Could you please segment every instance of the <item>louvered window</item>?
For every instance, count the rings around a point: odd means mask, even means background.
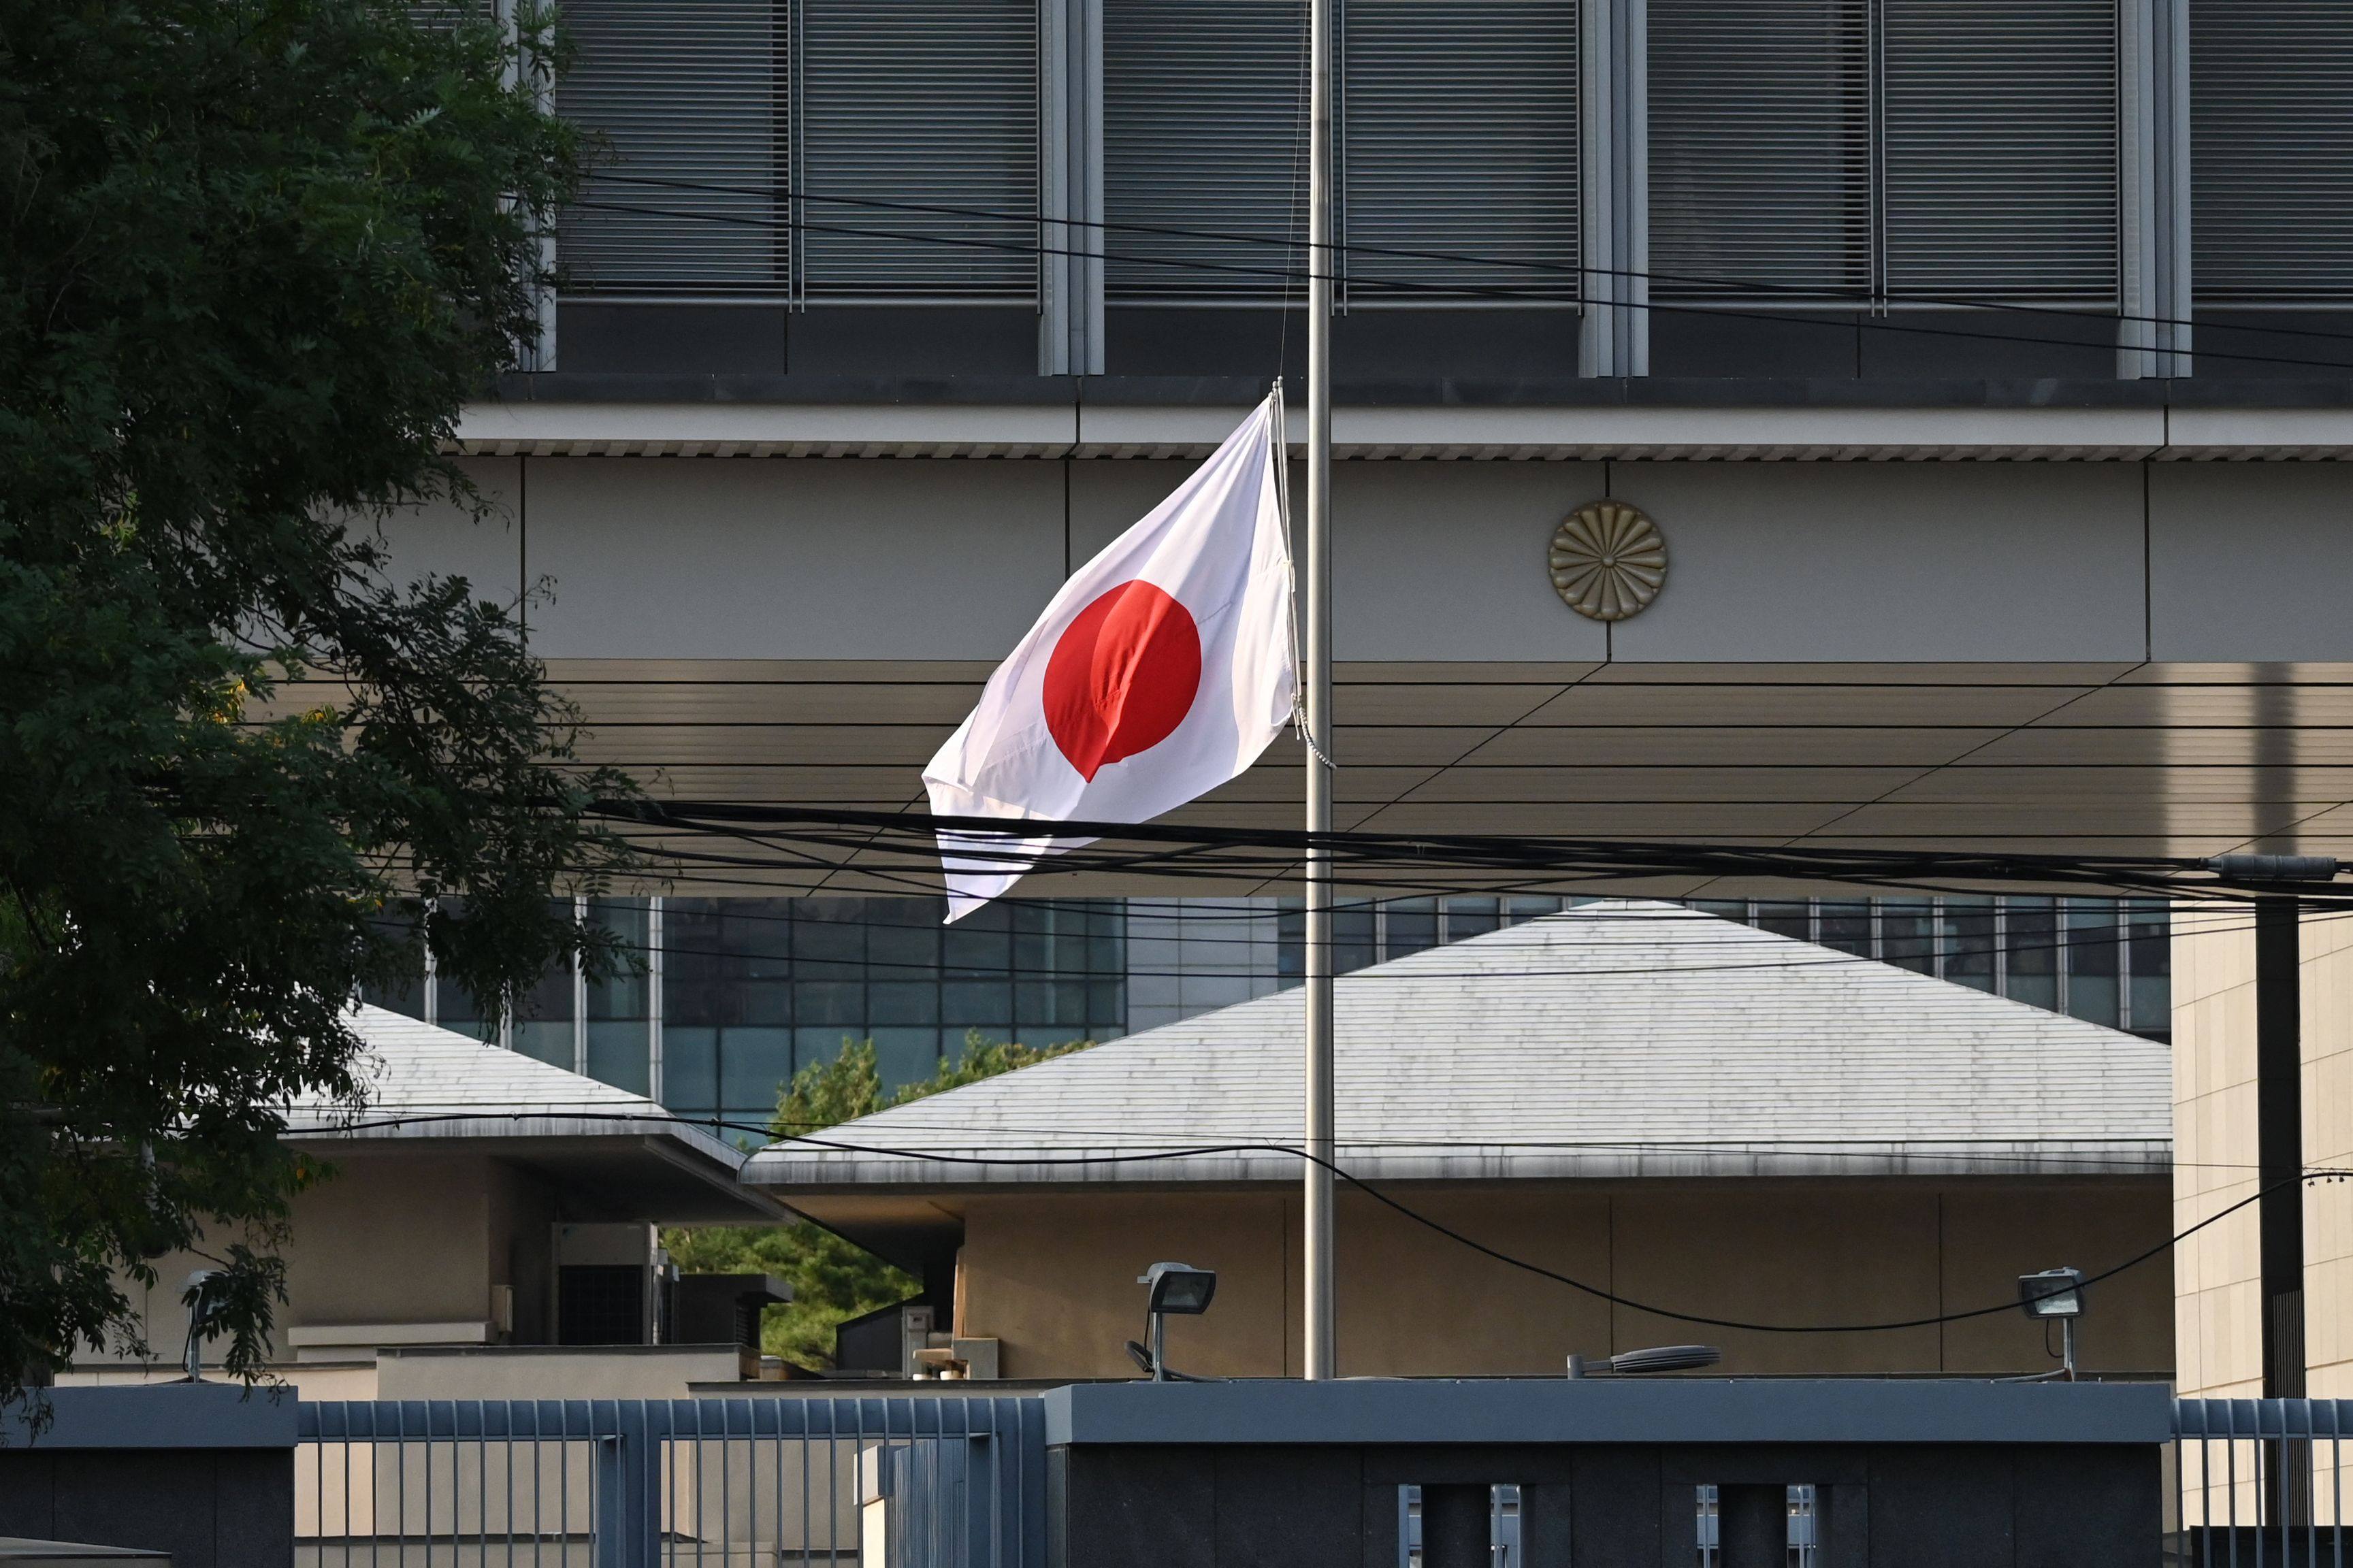
[[[1650,53],[1651,256],[1656,295],[1741,300],[1750,305],[1930,301],[2113,303],[2118,285],[2116,0],[1651,0]]]
[[[2119,263],[2116,0],[1884,0],[1884,290],[1890,297],[1933,296],[2015,302],[2114,304]]]
[[[558,225],[558,259],[569,291],[624,296],[782,294],[789,283],[786,16],[766,0],[567,0],[562,16],[576,54],[556,86],[557,110],[603,139],[598,168]]]
[[[1217,302],[1281,301],[1287,295],[1284,273],[1303,262],[1291,243],[1306,230],[1305,5],[1300,0],[1104,0],[1104,142],[1106,290],[1110,299]],[[1295,282],[1287,292],[1303,299],[1304,282]]]
[[[1347,303],[1426,304],[1450,300],[1506,304],[1577,297],[1577,14],[1575,0],[1345,0],[1343,12],[1340,226],[1349,249],[1341,258]]]
[[[1577,297],[1577,27],[1576,0],[1340,0],[1338,228],[1347,302],[1409,304]],[[1306,7],[1297,0],[1107,0],[1104,12],[1107,292],[1116,300],[1264,302],[1301,300],[1306,214]]]
[[[2200,303],[2266,305],[2353,303],[2353,5],[2345,0],[2193,0],[2190,29],[2194,254],[2193,287]]]
[[[1867,7],[1861,0],[1650,0],[1651,252],[1654,297],[1695,297],[1736,293],[1735,282],[1837,296],[1856,296],[1869,288],[1872,233],[1870,45]]]
[[[1036,0],[800,0],[800,152],[797,185],[803,190],[807,288],[812,298],[1031,299],[1038,285],[1038,16]]]
[[[559,258],[571,291],[607,297],[750,297],[940,301],[1035,297],[1038,152],[1036,0],[568,0],[563,16],[576,53],[557,88],[557,109],[603,138],[603,158],[559,228]]]

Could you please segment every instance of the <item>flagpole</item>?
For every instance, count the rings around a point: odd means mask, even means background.
[[[1330,509],[1331,322],[1333,301],[1333,0],[1309,0],[1310,62],[1309,273],[1306,367],[1308,416],[1303,685],[1309,742],[1305,762],[1305,828],[1311,836],[1333,829],[1330,753],[1333,708]],[[1335,1377],[1334,1179],[1330,1163],[1335,1154],[1333,869],[1327,851],[1311,847],[1306,854],[1304,900],[1304,1145],[1310,1156],[1303,1173],[1303,1375],[1312,1381]]]

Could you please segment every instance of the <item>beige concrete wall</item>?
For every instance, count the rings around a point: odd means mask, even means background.
[[[2236,910],[2178,914],[2173,940],[2176,1159],[2174,1221],[2183,1231],[2253,1195],[2258,1188],[2254,951],[2251,914]],[[2188,1395],[2249,1398],[2261,1392],[2260,1233],[2256,1208],[2250,1205],[2176,1247],[2177,1331],[2181,1393]],[[2306,1168],[2353,1168],[2353,921],[2324,914],[2306,917],[2300,931],[2303,1152]],[[2353,1396],[2353,1184],[2314,1183],[2305,1187],[2306,1388],[2314,1396]]]
[[[2254,943],[2251,917],[2242,910],[2177,914],[2172,942],[2175,1152],[2173,1223],[2176,1232],[2186,1231],[2256,1193],[2257,1184]],[[2255,1209],[2251,1205],[2180,1243],[2174,1252],[2178,1382],[2184,1395],[2242,1397],[2259,1394],[2262,1375],[2259,1230]]]
[[[512,1174],[499,1163],[479,1155],[454,1153],[446,1156],[342,1157],[332,1178],[298,1195],[291,1205],[290,1234],[280,1252],[287,1263],[287,1301],[279,1309],[273,1357],[291,1360],[285,1330],[317,1325],[480,1322],[490,1316],[494,1266],[503,1270],[512,1238],[501,1236],[494,1248],[491,1224],[495,1196],[517,1238],[532,1210],[527,1183],[517,1195],[504,1195]],[[194,1253],[170,1253],[154,1261],[158,1282],[151,1289],[125,1282],[155,1365],[175,1369],[185,1344],[185,1311],[179,1300],[186,1276],[213,1263]],[[89,1350],[79,1359],[94,1366],[136,1364],[116,1346]],[[222,1346],[208,1344],[208,1363],[216,1364]]]
[[[2340,914],[2307,917],[2301,930],[2304,1152],[2308,1168],[2353,1169],[2353,921]],[[2316,1182],[2305,1187],[2307,1391],[2316,1397],[2353,1397],[2353,1182]]]
[[[2041,1331],[2012,1308],[2018,1274],[2066,1263],[2094,1271],[2157,1244],[2168,1230],[2167,1191],[2159,1180],[1987,1182],[1854,1182],[1456,1187],[1400,1192],[1409,1205],[1498,1249],[1630,1298],[1715,1317],[1799,1322],[1894,1321],[1989,1305],[2005,1310],[1968,1322],[1877,1333],[1778,1335],[1686,1324],[1617,1306],[1475,1253],[1356,1194],[1343,1194],[1338,1215],[1339,1367],[1345,1375],[1555,1374],[1571,1351],[1596,1356],[1647,1344],[1699,1341],[1723,1345],[1730,1373],[2023,1373],[2048,1369]],[[1143,1334],[1137,1275],[1152,1261],[1173,1258],[1219,1271],[1219,1294],[1208,1316],[1170,1321],[1169,1361],[1182,1370],[1218,1375],[1295,1375],[1299,1369],[1298,1202],[1288,1193],[1211,1192],[988,1195],[966,1200],[962,1334],[1000,1339],[1006,1377],[1127,1374],[1122,1342]],[[2171,1290],[2160,1262],[2097,1289],[2084,1339],[2084,1363],[2095,1370],[2163,1373],[2172,1363]]]

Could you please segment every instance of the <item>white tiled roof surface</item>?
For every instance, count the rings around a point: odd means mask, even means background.
[[[316,1096],[296,1102],[288,1114],[289,1130],[298,1134],[416,1138],[501,1138],[618,1136],[675,1140],[733,1167],[742,1158],[729,1144],[673,1117],[654,1100],[518,1053],[382,1008],[364,1005],[353,1010],[353,1026],[367,1048],[360,1068],[365,1103],[354,1109]]]
[[[2170,1162],[2170,1059],[2165,1046],[1970,989],[1662,903],[1610,900],[1343,976],[1335,986],[1339,1162],[1352,1173],[1396,1179],[1789,1174],[2163,1173]],[[1295,1145],[1300,1135],[1302,993],[1294,988],[882,1112],[820,1135],[888,1154],[779,1143],[754,1156],[744,1179],[785,1186],[1295,1180],[1299,1163],[1277,1151],[1239,1150],[1180,1158],[1171,1151],[1255,1142]],[[1046,1161],[1139,1153],[1145,1162],[1057,1164]],[[975,1155],[997,1164],[908,1156]]]

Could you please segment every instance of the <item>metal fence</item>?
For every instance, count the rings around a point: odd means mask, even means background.
[[[2176,1403],[2176,1442],[2169,1455],[2165,1540],[2167,1563],[2185,1568],[2347,1568],[2353,1551],[2347,1526],[2348,1491],[2344,1443],[2353,1433],[2353,1401],[2183,1399]]]
[[[1044,1568],[1043,1411],[1034,1398],[771,1398],[690,1401],[455,1401],[303,1404],[295,1478],[297,1568],[684,1568],[856,1564],[860,1568]]]

